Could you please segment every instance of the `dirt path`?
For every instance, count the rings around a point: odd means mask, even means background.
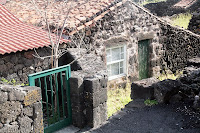
[[[185,113],[184,110],[186,106],[178,104],[179,105],[157,105],[152,107],[136,108],[131,107],[127,107],[116,115],[109,119],[107,123],[96,129],[91,130],[86,133],[97,133],[200,133],[200,125],[194,125],[195,123],[200,124],[200,120],[199,117],[193,116],[190,115]],[[181,107],[176,107],[179,106]]]

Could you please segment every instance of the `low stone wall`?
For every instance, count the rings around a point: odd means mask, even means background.
[[[195,56],[199,55],[200,51],[200,36],[186,30],[185,30],[171,26],[165,23],[161,23],[160,26],[162,30],[161,36],[160,38],[160,42],[163,46],[163,49],[164,53],[160,61],[162,71],[168,69],[175,73],[178,70],[183,70],[183,68],[187,66],[187,63],[188,59],[194,58]]]
[[[172,6],[178,2],[178,0],[167,0],[167,1],[155,3],[152,3],[144,5],[144,7],[148,9],[149,11],[150,9],[150,12],[156,15],[161,17],[166,16],[171,16],[175,14],[184,13],[188,11],[188,10],[181,8],[176,8]]]
[[[200,1],[196,0],[198,1],[196,2],[189,7],[185,9],[183,6],[183,8],[179,7],[175,7],[173,6],[181,0],[168,0],[166,1],[160,2],[147,4],[143,6],[146,8],[149,10],[150,10],[150,12],[157,15],[158,16],[162,17],[167,16],[171,16],[182,13],[192,12],[196,11],[199,7]]]
[[[137,81],[133,83],[132,82],[131,91],[131,98],[134,99],[155,99],[160,103],[171,103],[183,101],[188,101],[186,102],[193,101],[195,96],[200,96],[200,72],[200,68],[189,67],[185,69],[184,74],[182,77],[176,80],[167,79],[162,81],[155,80],[151,79],[145,79],[141,81]],[[198,107],[200,107],[200,101],[199,99],[199,103]],[[139,90],[140,88],[140,92]]]
[[[48,69],[51,67],[50,64],[51,63],[50,58],[42,59],[37,58],[32,55],[35,54],[33,55],[37,54],[32,50],[27,50],[29,51],[19,51],[19,52],[2,55],[0,55],[0,78],[3,77],[9,80],[15,79],[17,81],[23,83],[28,83],[28,76],[26,75],[30,74],[44,70]],[[40,48],[36,50],[41,57],[44,56],[50,55],[51,52],[49,51],[50,49],[43,47],[45,48]]]
[[[149,79],[145,79],[138,81],[133,82],[131,86],[131,99],[135,100],[136,99],[154,99],[154,89],[153,84],[157,83],[158,81],[159,83],[159,80],[155,78],[147,78]]]
[[[43,131],[43,117],[41,99],[41,93],[40,88],[36,87],[22,87],[18,86],[4,85],[0,84],[0,133],[42,133]]]

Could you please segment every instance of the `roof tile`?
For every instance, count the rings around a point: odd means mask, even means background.
[[[69,19],[66,24],[65,26],[69,27],[70,28],[74,28],[82,21],[86,20],[86,18],[90,18],[91,17],[98,12],[103,10],[116,0],[80,0],[76,1],[70,0],[67,3],[63,1],[65,0],[58,0],[60,1],[55,1],[55,3],[50,5],[47,9],[48,13],[48,17],[50,21],[51,24],[57,24],[57,20],[60,20],[64,18],[68,11],[70,7],[72,8],[69,14]],[[11,12],[19,18],[22,18],[23,22],[34,25],[38,25],[39,24],[43,21],[41,16],[36,12],[34,7],[30,1],[31,0],[14,0],[7,2],[5,5]],[[45,4],[45,0],[35,0],[37,3],[39,9],[43,12],[45,12],[43,8]],[[27,21],[25,16],[28,15],[32,15],[37,13],[37,17],[30,17],[31,21],[29,20]],[[59,21],[58,24],[62,26],[62,21]],[[20,14],[20,11],[24,12],[22,13],[24,14]],[[76,19],[78,20],[74,20],[74,16]],[[71,5],[72,3],[73,7],[69,5]]]
[[[48,37],[48,33],[45,31],[40,29],[23,23],[8,11],[0,4],[0,27],[1,25],[0,32],[0,54],[2,54],[20,51],[25,50],[42,47],[47,46],[48,46],[51,44]],[[53,33],[52,36],[55,39],[56,36]],[[65,40],[60,40],[63,41],[67,41]]]

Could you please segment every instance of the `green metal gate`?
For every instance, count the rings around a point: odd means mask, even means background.
[[[143,41],[139,41],[138,44],[138,52],[139,60],[138,58],[139,62],[139,79],[144,79],[149,77],[148,73],[149,71],[149,40],[141,40]]]
[[[67,65],[56,68],[47,70],[29,75],[29,82],[30,86],[37,86],[41,88],[42,96],[43,114],[44,132],[46,133],[50,133],[58,130],[71,124],[72,120],[71,112],[70,95],[70,90],[69,79],[71,75],[71,72],[70,65]]]

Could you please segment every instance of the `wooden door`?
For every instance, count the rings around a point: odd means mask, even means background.
[[[149,73],[149,40],[142,40],[138,42],[138,56],[139,60],[138,58],[139,62],[139,77],[140,81],[142,79],[148,78],[149,76],[148,71]]]

